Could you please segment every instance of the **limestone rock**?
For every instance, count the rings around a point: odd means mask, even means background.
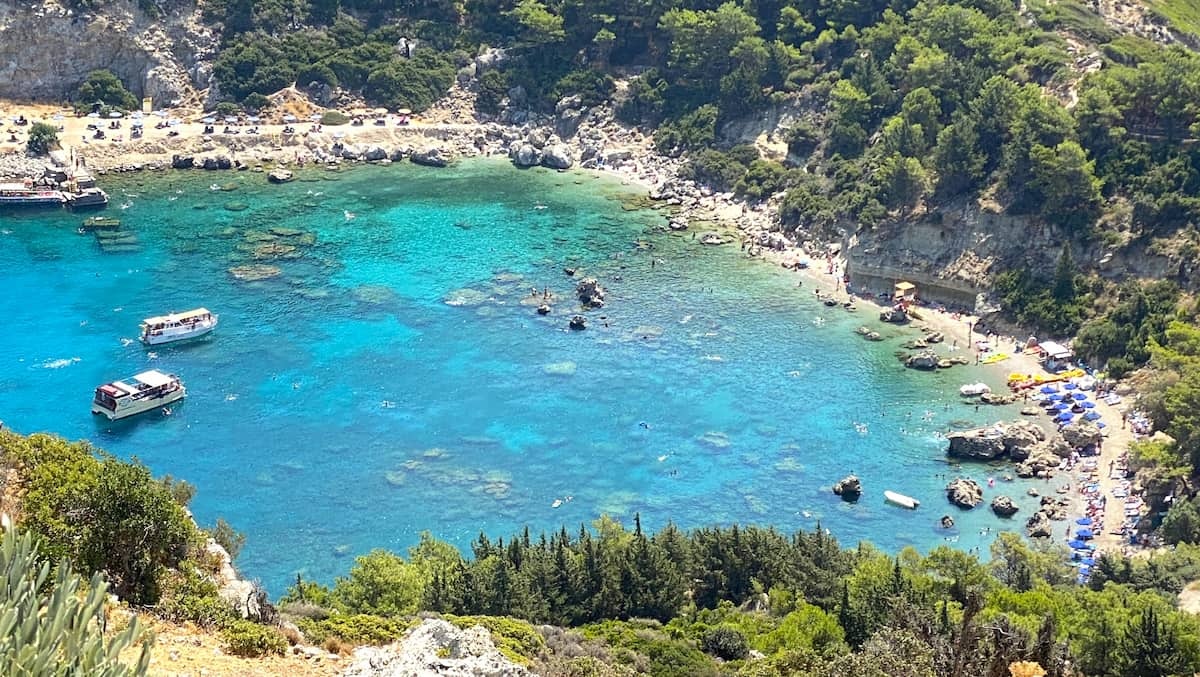
[[[600,308],[604,306],[605,300],[605,291],[595,278],[588,277],[583,279],[577,284],[576,293],[582,305],[586,308]]]
[[[959,478],[950,482],[946,487],[947,497],[952,504],[965,509],[972,509],[983,501],[982,490],[978,483],[971,479]]]
[[[383,647],[361,647],[355,650],[350,663],[340,675],[347,677],[533,677],[527,669],[508,660],[495,646],[488,631],[481,626],[461,629],[441,619],[426,619],[400,641]]]
[[[909,368],[923,370],[932,370],[938,367],[939,357],[931,351],[924,351],[909,356],[905,361],[905,366]]]
[[[997,516],[1004,517],[1010,517],[1018,511],[1018,506],[1014,503],[1010,497],[1004,496],[998,496],[991,501],[991,509]]]
[[[172,156],[171,168],[176,169],[189,169],[194,168],[194,160],[192,156],[188,155],[179,155],[177,154]]]
[[[514,145],[510,153],[510,157],[514,164],[519,167],[531,167],[537,165],[541,160],[540,154],[531,144],[525,143],[518,145]]]
[[[411,162],[419,165],[433,167],[446,167],[450,163],[447,157],[441,149],[435,146],[431,146],[412,153],[409,158]]]
[[[1028,457],[1029,451],[1036,445],[1045,440],[1045,433],[1035,424],[1028,421],[1020,420],[1007,423],[998,423],[994,425],[970,430],[953,432],[947,435],[949,443],[948,456],[970,459],[987,460],[998,458],[1008,453],[1018,460]]]
[[[854,475],[850,475],[834,484],[832,489],[834,494],[840,496],[844,501],[851,502],[857,501],[862,492],[862,488],[860,480]]]
[[[699,240],[703,245],[723,245],[728,241],[721,235],[714,231],[709,231],[700,235]]]
[[[910,317],[903,311],[895,309],[886,309],[880,312],[880,320],[884,322],[899,324],[909,323]]]
[[[381,161],[388,158],[388,152],[383,147],[376,145],[370,147],[365,151],[363,153],[363,159],[370,161]]]
[[[943,515],[940,521],[941,527],[945,529],[950,529],[955,526],[955,522],[951,515]]]
[[[275,184],[280,184],[289,182],[294,179],[294,173],[288,169],[277,168],[268,173],[267,177],[269,182]]]
[[[1049,519],[1044,513],[1039,511],[1035,513],[1027,520],[1026,525],[1027,535],[1032,538],[1047,538],[1051,536],[1052,532],[1052,526]]]
[[[565,144],[550,145],[543,149],[541,160],[541,164],[550,168],[562,170],[568,169],[575,163],[570,150]]]
[[[548,315],[551,311],[551,307],[547,304],[542,304],[537,307],[537,313],[540,315]]]
[[[1062,429],[1061,433],[1064,440],[1073,448],[1082,448],[1090,445],[1099,444],[1102,439],[1102,433],[1100,429],[1092,423],[1084,421],[1071,424]]]

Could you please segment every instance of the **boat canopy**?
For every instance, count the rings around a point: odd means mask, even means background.
[[[143,319],[143,323],[150,325],[163,324],[186,321],[190,319],[206,317],[212,314],[205,308],[196,309],[180,313],[174,313],[163,316],[152,317]]]
[[[134,380],[150,388],[156,388],[165,386],[171,384],[173,381],[172,377],[157,370],[151,370],[134,375]]]

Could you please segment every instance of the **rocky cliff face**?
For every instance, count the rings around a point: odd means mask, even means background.
[[[107,68],[119,77],[136,95],[154,97],[156,104],[195,100],[196,90],[206,88],[211,78],[211,60],[216,50],[216,37],[200,23],[197,5],[185,2],[177,6],[162,7],[162,19],[151,18],[130,0],[111,0],[95,10],[79,11],[53,0],[28,3],[15,0],[0,0],[0,98],[27,100],[64,100],[71,97],[90,71]]]
[[[356,650],[351,664],[340,674],[344,677],[532,677],[532,673],[504,657],[496,648],[487,630],[479,626],[463,630],[441,619],[427,619],[414,629],[402,641],[383,647],[363,647]]]

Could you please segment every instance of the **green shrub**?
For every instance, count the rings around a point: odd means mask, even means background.
[[[349,124],[350,118],[338,111],[331,110],[325,112],[321,117],[320,121],[321,125],[334,126]]]
[[[464,629],[479,625],[488,630],[497,647],[508,659],[526,666],[543,651],[545,645],[544,639],[530,623],[514,618],[491,616],[456,616],[448,615],[444,618],[454,625]]]
[[[245,534],[236,530],[222,518],[218,517],[215,526],[211,529],[209,533],[212,539],[225,550],[228,554],[231,560],[235,560],[240,553],[245,544],[246,538]]]
[[[58,143],[58,134],[56,128],[48,124],[39,122],[33,124],[30,130],[27,142],[27,151],[33,155],[44,155],[54,148]]]
[[[242,107],[250,113],[257,114],[266,109],[270,108],[272,102],[265,96],[257,92],[252,92],[243,99],[242,103]]]
[[[277,628],[262,625],[246,620],[237,620],[226,626],[221,632],[222,637],[225,641],[226,649],[230,654],[246,657],[260,657],[273,654],[281,655],[286,652],[288,645],[287,640]]]
[[[693,155],[684,166],[680,168],[680,176],[708,186],[719,191],[729,191],[740,181],[745,174],[747,169],[746,165],[736,160],[731,153],[724,153],[720,151],[711,149],[704,149]]]
[[[309,642],[315,644],[321,644],[331,637],[337,638],[348,644],[359,645],[382,645],[398,639],[416,623],[410,620],[400,620],[365,614],[333,615],[320,620],[308,619],[300,619],[297,624]]]
[[[599,105],[607,101],[615,90],[614,80],[606,74],[590,69],[573,71],[562,77],[555,85],[552,92],[552,96],[556,101],[565,97],[574,95],[580,97],[581,105],[589,107]]]
[[[704,651],[724,660],[737,660],[745,658],[749,653],[749,647],[745,636],[737,629],[726,627],[718,627],[706,632],[702,640],[702,646]]]
[[[217,585],[201,571],[196,562],[186,559],[176,570],[171,570],[163,577],[161,597],[155,611],[160,616],[175,623],[190,622],[205,628],[223,627],[237,618],[236,612],[231,605],[220,597]]]
[[[479,112],[487,114],[498,114],[500,110],[500,105],[508,90],[508,79],[503,72],[493,69],[484,72],[478,79],[478,94],[476,100],[476,107]]]
[[[237,103],[225,101],[217,104],[215,108],[215,114],[222,117],[227,116],[236,116],[242,113],[242,108]]]
[[[697,150],[711,145],[715,141],[718,110],[715,105],[704,105],[676,120],[664,123],[655,134],[655,143],[658,150],[663,153],[677,155],[682,151]]]
[[[370,72],[363,90],[364,96],[371,101],[392,108],[408,108],[418,112],[427,109],[447,92],[454,81],[456,72],[453,62],[446,56],[427,49],[418,51],[409,59],[397,59]]]
[[[106,105],[126,110],[132,110],[138,108],[138,99],[124,87],[123,83],[111,72],[107,70],[96,70],[89,73],[87,78],[80,86],[77,93],[77,100],[81,106],[91,107],[95,102],[101,102]]]

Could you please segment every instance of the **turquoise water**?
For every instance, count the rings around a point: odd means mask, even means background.
[[[937,520],[947,512],[959,519],[957,548],[980,547],[1004,524],[984,508],[961,514],[944,500],[944,432],[955,424],[992,422],[1013,412],[965,405],[956,388],[979,377],[968,367],[930,374],[906,371],[893,354],[912,332],[881,325],[867,314],[820,306],[794,274],[742,257],[736,247],[704,248],[686,234],[664,233],[661,214],[621,206],[626,190],[609,178],[514,169],[480,160],[442,171],[403,166],[309,173],[293,184],[269,187],[260,173],[177,173],[109,179],[113,202],[104,214],[122,218],[125,243],[106,253],[93,235],[76,232],[81,217],[64,211],[5,214],[0,244],[6,341],[0,342],[0,419],[21,432],[47,431],[82,439],[198,485],[193,509],[202,525],[222,516],[249,536],[238,565],[277,594],[298,572],[327,582],[350,567],[352,557],[374,548],[404,549],[424,530],[464,547],[480,531],[503,536],[526,524],[535,530],[574,526],[605,513],[628,520],[638,510],[648,526],[751,522],[792,530],[822,524],[848,545],[865,538],[888,550],[946,542]],[[94,386],[148,368],[166,369],[184,378],[190,394],[168,417],[156,412],[114,424],[88,414]],[[219,329],[205,340],[148,349],[133,341],[141,317],[203,305],[222,315]],[[608,307],[591,312],[588,331],[567,331],[573,284],[563,267],[598,277],[608,290]],[[851,470],[861,476],[868,492],[857,505],[842,504],[827,487]],[[251,263],[278,266],[279,276],[259,281],[236,280],[228,268]],[[539,317],[526,299],[532,286],[557,294],[553,315]],[[891,488],[923,500],[915,513],[886,506],[881,491]],[[860,323],[880,328],[888,340],[870,344],[852,332]],[[988,496],[1003,490],[1031,511],[1023,486],[1000,483]],[[996,471],[980,464],[962,471],[981,480]]]

